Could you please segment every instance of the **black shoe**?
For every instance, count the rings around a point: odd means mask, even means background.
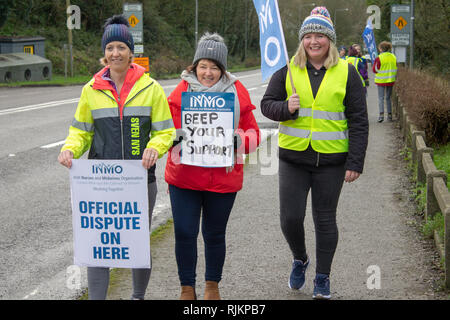
[[[377,123],[380,123],[384,121],[384,116],[385,115],[381,114],[380,115],[377,121],[379,122]]]
[[[390,112],[388,115],[388,120],[391,121],[392,121],[392,115]]]

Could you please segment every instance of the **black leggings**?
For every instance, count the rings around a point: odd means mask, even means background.
[[[344,165],[332,166],[314,166],[293,164],[279,159],[279,180],[280,216],[281,228],[292,252],[294,259],[305,260],[307,257],[305,243],[304,221],[308,194],[311,188],[313,221],[315,226],[316,244],[316,273],[330,274],[331,266],[338,240],[338,230],[336,222],[336,210],[345,175]]]

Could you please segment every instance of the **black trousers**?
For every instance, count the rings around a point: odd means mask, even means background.
[[[279,164],[279,181],[280,217],[281,229],[295,259],[306,260],[307,256],[305,242],[304,221],[308,194],[311,189],[312,209],[316,240],[316,273],[330,274],[331,266],[338,240],[338,230],[336,222],[336,210],[345,175],[344,165],[328,166],[318,166],[294,164],[280,159]]]

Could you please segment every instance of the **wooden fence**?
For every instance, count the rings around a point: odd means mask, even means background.
[[[425,223],[438,212],[442,213],[445,222],[444,239],[440,239],[438,232],[434,231],[434,238],[441,257],[445,259],[445,286],[450,289],[450,194],[447,185],[447,175],[445,171],[437,170],[433,160],[433,149],[426,146],[425,136],[425,132],[420,130],[411,122],[406,109],[397,95],[394,87],[392,98],[394,112],[399,122],[404,140],[407,146],[411,148],[412,152],[412,160],[414,165],[417,169],[417,181],[426,185],[426,194]]]

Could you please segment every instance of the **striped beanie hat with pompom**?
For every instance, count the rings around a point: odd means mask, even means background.
[[[320,33],[325,35],[334,43],[336,43],[336,35],[332,20],[331,21],[330,15],[326,7],[315,7],[311,12],[310,16],[306,17],[299,31],[299,40],[301,41],[306,34],[311,33]]]

